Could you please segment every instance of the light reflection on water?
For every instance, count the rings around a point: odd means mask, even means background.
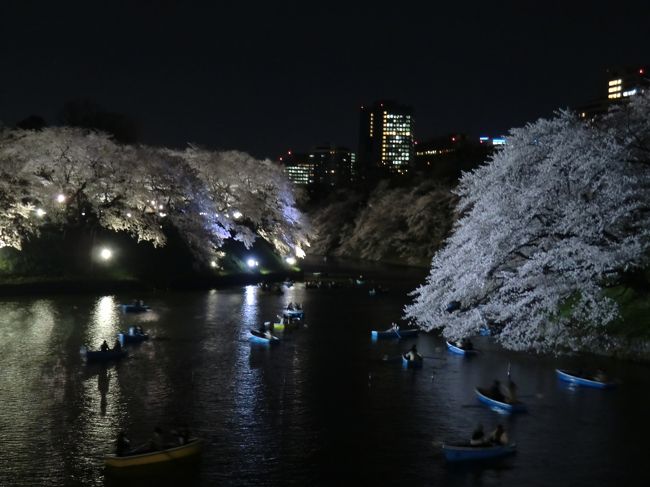
[[[118,305],[114,296],[102,296],[96,300],[92,312],[86,337],[89,349],[97,349],[105,339],[111,348],[119,330],[119,320]]]
[[[482,338],[475,343],[484,350],[480,357],[467,360],[448,353],[441,339],[423,334],[415,341],[370,341],[369,330],[397,318],[404,297],[370,298],[364,290],[307,291],[299,284],[279,296],[262,293],[254,286],[193,293],[160,293],[149,300],[154,312],[128,316],[117,311],[117,296],[0,300],[0,485],[101,485],[108,481],[102,472],[102,455],[113,449],[117,433],[124,429],[135,443],[145,442],[154,426],[161,425],[166,431],[186,421],[193,432],[206,440],[201,466],[194,470],[196,483],[174,482],[178,485],[336,485],[353,457],[359,485],[505,485],[552,484],[558,471],[573,485],[601,485],[622,475],[643,479],[644,436],[637,434],[646,414],[648,375],[643,367],[611,361],[609,369],[630,386],[612,392],[565,388],[554,377],[555,366],[575,367],[575,361],[505,353]],[[443,465],[431,442],[465,437],[479,421],[491,429],[497,421],[503,422],[522,450],[504,469],[454,473]],[[145,318],[152,340],[130,347],[130,356],[116,365],[85,365],[77,352],[80,346],[110,341],[118,330]],[[504,375],[509,362],[530,413],[511,417],[500,416],[478,403],[472,389]],[[284,332],[282,343],[273,348],[251,346],[246,330],[273,317],[290,301],[303,303],[309,328]],[[381,362],[382,355],[397,356],[414,342],[426,357],[422,371],[403,370],[399,364]],[[160,479],[143,483],[171,485]]]

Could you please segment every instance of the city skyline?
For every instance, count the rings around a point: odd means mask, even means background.
[[[257,7],[252,13],[237,5],[199,6],[167,1],[111,4],[94,11],[77,1],[55,6],[44,3],[35,10],[33,1],[7,4],[0,44],[6,73],[0,81],[0,120],[9,127],[33,114],[43,116],[49,124],[57,124],[65,102],[77,99],[90,99],[108,111],[123,114],[135,121],[140,142],[181,148],[192,143],[212,149],[236,149],[272,159],[289,149],[302,150],[328,142],[356,149],[360,107],[381,99],[393,99],[414,108],[416,139],[449,133],[498,135],[562,108],[579,106],[600,96],[608,67],[647,64],[650,34],[644,24],[648,7],[624,1],[614,9],[606,2],[589,3],[589,9],[553,2],[524,5],[509,3],[490,9],[472,2],[459,6],[430,6],[404,5],[401,10],[368,10],[360,6],[315,5],[298,7],[288,4]]]

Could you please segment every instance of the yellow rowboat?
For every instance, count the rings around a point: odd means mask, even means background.
[[[202,440],[194,438],[190,440],[187,444],[167,449],[132,455],[120,456],[111,454],[104,457],[105,465],[111,468],[116,468],[137,467],[181,460],[200,454],[202,445]]]

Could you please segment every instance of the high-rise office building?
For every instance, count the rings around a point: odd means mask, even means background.
[[[316,146],[311,151],[304,153],[296,153],[289,151],[284,155],[279,157],[279,161],[285,166],[285,170],[291,182],[298,185],[314,186],[318,185],[330,187],[347,186],[352,182],[356,170],[355,166],[356,158],[355,153],[344,147],[339,147],[331,145]]]
[[[370,106],[361,106],[358,159],[359,175],[361,179],[371,177],[375,173],[387,173],[393,175],[404,175],[408,173],[413,163],[414,147],[414,138],[413,131],[414,121],[412,108],[389,101],[379,101]]]
[[[631,97],[650,89],[650,72],[647,66],[639,66],[629,67],[613,68],[608,69],[606,73],[605,82],[602,86],[602,95],[598,98],[577,108],[578,113],[582,118],[589,119],[602,114],[606,113],[610,106],[627,101]]]
[[[315,163],[315,179],[316,183],[331,187],[349,185],[353,180],[355,172],[356,154],[347,148],[327,145],[315,147],[309,154],[309,159]]]
[[[611,102],[622,98],[626,98],[643,92],[649,85],[649,74],[644,67],[627,67],[625,68],[613,68],[607,70],[608,77],[607,88],[607,99]]]
[[[297,185],[310,185],[316,183],[316,162],[312,159],[308,153],[296,153],[289,151],[284,155],[279,157],[279,161],[283,164],[288,177],[291,182]]]

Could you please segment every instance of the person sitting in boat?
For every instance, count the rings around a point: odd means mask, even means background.
[[[145,334],[144,330],[142,326],[136,326],[135,329],[135,333],[140,335],[144,335]]]
[[[393,322],[392,321],[390,331],[398,332],[399,331],[399,327],[397,323]]]
[[[462,348],[464,350],[473,350],[473,344],[469,338],[462,338],[460,342],[460,348]]]
[[[150,450],[155,451],[164,449],[163,437],[163,433],[160,427],[155,427],[153,433],[149,443]]]
[[[120,341],[119,338],[115,340],[114,345],[112,351],[115,352],[121,352],[122,350],[122,346]]]
[[[294,310],[294,306],[292,302],[289,302],[286,309],[289,310]]]
[[[100,351],[102,352],[106,352],[110,349],[108,344],[106,340],[104,340],[100,347]]]
[[[608,378],[607,375],[603,369],[597,369],[593,377],[593,380],[600,382],[607,382]]]
[[[502,395],[506,402],[511,403],[517,402],[517,387],[513,380],[508,376],[508,382],[506,386],[502,388]]]
[[[486,440],[482,424],[478,424],[478,425],[472,434],[470,441],[470,446],[480,446],[485,444]]]
[[[508,442],[508,438],[506,432],[501,424],[497,424],[495,430],[490,434],[489,439],[489,443],[496,445],[506,445]]]
[[[131,336],[135,335],[136,331],[136,330],[134,326],[130,326],[128,329],[128,334]]]
[[[502,391],[502,386],[500,382],[500,381],[495,379],[489,391],[489,397],[498,401],[503,401],[504,397],[504,395]]]
[[[415,361],[420,359],[420,357],[417,351],[416,346],[414,344],[406,355],[406,358],[410,361]]]
[[[179,433],[178,437],[180,445],[184,445],[188,443],[190,438],[190,434],[188,425],[184,423],[179,432]]]
[[[125,456],[128,451],[130,447],[130,441],[127,436],[124,432],[120,432],[117,439],[116,444],[116,456]]]

